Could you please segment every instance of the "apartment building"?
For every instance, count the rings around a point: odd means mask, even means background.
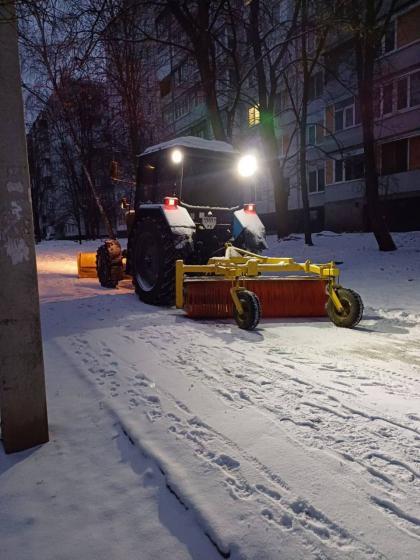
[[[377,143],[377,162],[380,175],[380,192],[387,221],[391,230],[420,229],[420,2],[400,2],[400,9],[391,20],[377,55],[376,66],[376,84],[373,93],[375,107],[375,123],[374,132]],[[354,86],[356,70],[352,64],[351,45],[337,44],[326,53],[325,67],[331,69],[330,73],[320,70],[315,79],[314,98],[310,107],[311,123],[308,128],[309,191],[313,212],[326,229],[337,230],[363,230],[368,226],[364,197],[364,172],[362,134],[357,90]]]
[[[311,78],[308,113],[307,144],[308,181],[311,220],[314,229],[347,230],[364,230],[368,225],[364,197],[364,172],[362,134],[356,82],[356,71],[351,40],[342,37],[328,44],[324,54]],[[372,94],[375,100],[375,137],[377,141],[377,158],[384,212],[391,229],[420,229],[420,2],[401,1],[397,12],[391,20],[377,55],[376,70],[376,87]],[[162,55],[160,90],[162,114],[165,127],[164,138],[190,134],[210,138],[212,134],[195,63],[186,59],[176,50],[168,48]],[[297,167],[298,135],[296,131],[296,116],[291,109],[289,94],[280,90],[275,109],[275,123],[279,146],[279,159],[284,169],[284,182],[289,191],[289,219],[292,229],[302,229],[302,198]],[[260,213],[269,228],[275,228],[273,185],[264,165],[264,154],[259,137],[259,113],[257,104],[247,104],[242,102],[237,113],[240,120],[235,126],[234,143],[244,150],[252,149],[258,153],[262,164],[255,188],[255,194]],[[289,0],[274,3],[280,18],[289,19],[293,4]],[[180,32],[166,14],[159,22],[163,29],[171,29],[174,34],[173,42],[180,41]],[[251,75],[243,86],[246,95],[256,88]],[[299,76],[295,78],[296,98],[299,98]]]

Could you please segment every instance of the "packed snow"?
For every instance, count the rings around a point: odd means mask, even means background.
[[[233,320],[188,320],[181,310],[151,307],[138,301],[127,279],[115,290],[102,289],[94,279],[76,279],[76,254],[81,248],[73,242],[43,242],[37,251],[51,435],[50,444],[12,457],[0,454],[0,558],[41,560],[81,558],[210,559],[223,557],[235,560],[363,559],[418,560],[420,550],[420,232],[395,234],[398,252],[379,253],[372,235],[323,233],[314,236],[314,247],[306,247],[300,234],[279,242],[270,237],[268,254],[318,262],[341,261],[341,284],[360,292],[366,309],[360,325],[352,330],[338,329],[327,318],[263,320],[255,332],[240,331]],[[99,242],[82,244],[81,250],[95,250]]]
[[[218,140],[207,140],[202,138],[191,136],[187,136],[183,137],[180,137],[151,146],[144,151],[141,155],[144,155],[173,147],[180,147],[200,149],[220,152],[237,153],[232,146],[232,145],[226,142]]]

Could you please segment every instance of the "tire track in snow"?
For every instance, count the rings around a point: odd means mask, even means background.
[[[407,455],[407,460],[414,462],[419,447],[414,444],[420,432],[416,427],[386,417],[349,407],[329,393],[357,395],[357,391],[344,391],[330,385],[312,384],[284,372],[284,363],[280,362],[275,369],[269,367],[254,380],[251,376],[257,365],[242,355],[242,373],[234,375],[245,387],[238,390],[236,383],[228,384],[236,363],[227,368],[228,361],[223,360],[224,365],[219,371],[219,375],[211,367],[211,350],[194,344],[185,357],[185,348],[181,363],[186,373],[204,373],[203,381],[209,385],[222,385],[224,389],[216,388],[220,395],[225,398],[229,406],[256,406],[279,416],[280,422],[289,421],[298,428],[292,436],[303,446],[312,445],[321,449],[330,448],[337,454],[361,467],[368,477],[368,481],[393,499],[400,500],[419,490],[418,480],[406,476],[394,468],[395,464],[385,462],[377,466],[365,458],[373,450],[383,447],[391,452],[399,449],[403,455]],[[302,385],[317,397],[310,401],[302,399],[303,393],[290,385],[290,381]],[[305,415],[296,417],[296,409],[300,410],[301,404],[321,414],[317,417]],[[319,368],[341,373],[347,372],[352,378],[355,370],[324,365]],[[307,366],[308,362],[305,358],[299,358],[300,368]],[[282,384],[287,383],[286,389],[276,390],[280,378]],[[266,403],[281,398],[281,406]],[[171,348],[167,356],[176,357],[176,349]],[[370,427],[373,422],[382,424],[377,430]],[[405,432],[406,430],[416,435],[414,441]],[[316,432],[315,436],[308,436],[308,429]],[[249,365],[251,375],[243,373]],[[160,352],[166,352],[158,343],[157,348]],[[328,404],[318,401],[325,398]],[[337,417],[331,421],[330,415]],[[296,370],[296,366],[287,369]],[[261,384],[261,377],[266,380]],[[266,365],[259,363],[258,367]],[[417,420],[415,416],[410,420]],[[206,373],[210,369],[211,373]]]
[[[270,524],[274,524],[285,531],[290,531],[301,539],[305,547],[316,553],[321,550],[331,558],[351,558],[356,549],[360,559],[369,558],[382,559],[382,555],[328,518],[308,502],[292,494],[286,483],[256,458],[219,432],[213,429],[196,416],[192,416],[187,407],[162,387],[156,388],[153,383],[146,375],[138,373],[128,376],[130,389],[115,393],[113,377],[116,371],[106,367],[112,354],[106,343],[101,343],[102,349],[96,354],[89,350],[87,342],[79,337],[75,337],[72,342],[75,352],[83,353],[88,375],[94,376],[101,389],[113,399],[117,397],[120,402],[125,401],[127,408],[134,410],[141,404],[145,406],[143,412],[151,422],[162,422],[175,437],[180,438],[188,444],[198,460],[207,462],[211,467],[219,470],[226,490],[233,500],[245,500],[255,502],[255,508],[260,511],[261,519]],[[157,389],[179,410],[177,414],[163,411],[160,397],[150,391]],[[241,461],[254,466],[252,480],[249,480],[249,467],[246,476],[242,471]],[[118,362],[113,361],[112,365],[117,366]],[[133,373],[138,367],[132,366]],[[124,385],[122,381],[117,386]]]
[[[339,387],[321,384],[316,380],[312,384],[300,378],[302,370],[306,379],[312,377],[307,374],[308,360],[283,352],[281,361],[266,360],[257,364],[244,352],[237,352],[241,357],[241,372],[235,373],[238,362],[230,357],[222,360],[223,366],[215,364],[213,349],[191,342],[189,348],[178,349],[177,345],[182,339],[172,330],[168,330],[162,340],[162,325],[155,336],[150,336],[154,328],[142,329],[142,338],[146,335],[148,341],[168,363],[175,362],[185,375],[205,383],[219,394],[232,407],[255,406],[278,418],[280,422],[289,421],[297,427],[290,436],[302,445],[321,448],[330,447],[344,458],[362,467],[373,482],[388,492],[391,499],[402,491],[393,481],[396,474],[386,475],[387,464],[383,463],[379,468],[370,464],[371,459],[366,458],[369,451],[375,448],[375,443],[379,438],[378,433],[370,430],[366,433],[367,420],[386,423],[388,419],[368,414],[358,414],[351,410],[347,410],[340,401],[343,395],[355,397],[364,390],[335,378]],[[134,409],[140,403],[152,408],[146,413],[151,421],[161,420],[162,415],[149,395],[142,394],[151,381],[143,380],[140,384],[140,394],[132,396],[129,406]],[[232,494],[244,499],[249,487],[248,483],[231,476],[226,482],[227,488]],[[406,441],[396,429],[407,428],[399,422],[388,429],[387,446],[392,450],[397,442]],[[318,368],[332,371],[335,375],[354,376],[354,370],[328,364]],[[276,519],[288,519],[284,511],[269,513],[270,508],[262,503],[267,521],[274,523]],[[184,431],[185,438],[196,443],[199,432]],[[302,415],[302,405],[310,410]],[[263,465],[256,465],[260,472],[264,472]],[[255,369],[265,369],[256,376]],[[308,430],[317,434],[308,437]],[[308,391],[314,397],[308,401]],[[108,358],[110,353],[104,352],[103,357]],[[233,442],[228,442],[228,449],[232,448]],[[413,490],[413,486],[409,484],[408,492]],[[237,451],[245,457],[244,450]],[[378,505],[373,495],[372,502]],[[203,457],[208,461],[215,458]],[[340,440],[334,436],[340,433]],[[412,479],[402,481],[413,483]],[[407,440],[407,450],[411,446]],[[265,473],[270,481],[270,473]]]

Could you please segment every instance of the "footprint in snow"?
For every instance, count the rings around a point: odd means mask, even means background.
[[[225,454],[221,454],[215,458],[213,462],[220,466],[221,467],[230,471],[238,469],[240,466],[240,462]]]

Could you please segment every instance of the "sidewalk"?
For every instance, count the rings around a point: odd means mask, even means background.
[[[130,442],[97,395],[95,389],[77,375],[70,363],[66,363],[52,340],[45,344],[45,353],[51,441],[45,446],[17,454],[6,456],[0,445],[0,559],[5,560],[79,560],[185,559],[196,558],[209,560],[220,557],[213,546],[197,525],[191,515],[166,488],[164,478],[154,463],[144,456]]]

